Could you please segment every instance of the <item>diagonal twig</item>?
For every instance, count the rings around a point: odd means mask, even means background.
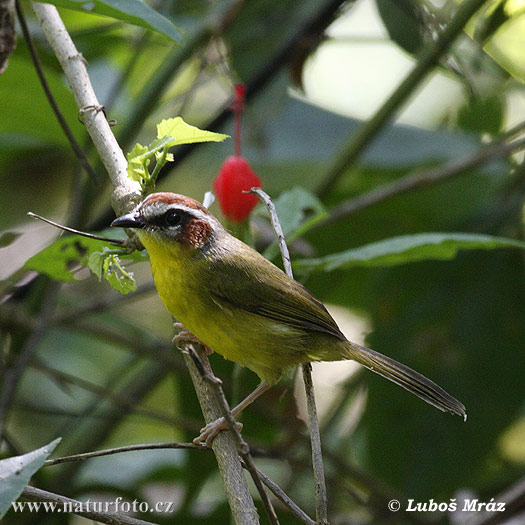
[[[90,510],[86,503],[57,494],[30,486],[26,486],[21,496],[31,501],[42,502],[51,502],[57,504],[56,508],[68,512],[91,519],[91,520],[110,525],[154,525],[153,523],[135,518],[119,513],[106,513]]]
[[[455,14],[437,39],[425,48],[411,71],[392,94],[375,114],[372,118],[363,123],[351,137],[350,141],[328,169],[327,174],[317,192],[320,197],[324,197],[335,185],[343,174],[392,118],[426,76],[438,63],[440,59],[447,51],[473,15],[482,7],[486,0],[465,0],[459,6]]]
[[[311,372],[311,363],[306,363],[302,366],[303,378],[305,386],[308,416],[308,424],[310,432],[312,452],[312,459],[315,483],[316,516],[318,524],[328,524],[328,518],[327,495],[322,454],[319,425],[317,414],[314,389]],[[266,206],[269,212],[272,224],[277,236],[285,270],[288,276],[293,278],[290,257],[281,225],[278,218],[275,207],[271,199],[264,191],[259,188],[253,188],[249,191],[256,195]]]
[[[191,344],[186,346],[191,356],[204,380],[207,381],[213,390],[224,418],[225,418],[234,440],[239,454],[244,461],[246,468],[250,474],[257,489],[266,512],[272,524],[279,525],[279,520],[264,488],[263,483],[254,462],[248,445],[240,433],[222,388],[222,381],[214,375],[210,365],[202,362],[199,355],[194,350]]]
[[[96,186],[101,184],[100,178],[90,165],[85,153],[75,138],[65,118],[62,113],[47,81],[43,71],[41,62],[31,37],[19,0],[15,2],[19,23],[38,77],[50,105],[59,123],[77,158]]]

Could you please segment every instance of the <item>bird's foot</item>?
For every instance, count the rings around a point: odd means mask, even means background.
[[[205,345],[192,333],[183,326],[182,323],[175,322],[173,325],[178,332],[172,339],[172,344],[176,345],[176,346],[182,343],[194,343],[199,344],[203,346],[207,355],[214,353],[212,349]]]
[[[193,439],[193,443],[197,445],[204,442],[209,449],[213,440],[222,430],[228,430],[229,427],[224,417],[222,417],[208,424],[200,430],[200,435]],[[236,422],[236,425],[239,432],[243,429],[243,424],[239,422]]]

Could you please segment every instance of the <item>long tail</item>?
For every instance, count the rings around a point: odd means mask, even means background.
[[[348,358],[353,359],[365,367],[404,388],[433,406],[445,412],[448,412],[462,416],[465,421],[467,416],[464,405],[436,384],[421,374],[398,362],[380,353],[357,344],[348,341],[346,346],[348,353]]]

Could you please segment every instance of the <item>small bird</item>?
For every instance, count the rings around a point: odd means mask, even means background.
[[[347,340],[323,304],[303,286],[250,247],[230,234],[204,206],[187,196],[165,192],[150,194],[133,211],[114,220],[112,226],[137,229],[138,237],[149,254],[154,281],[160,297],[169,313],[206,346],[226,358],[254,371],[262,380],[261,385],[231,412],[235,415],[269,387],[277,382],[287,370],[304,363],[314,361],[354,360],[370,370],[392,381],[440,410],[466,417],[465,406],[430,380],[406,366],[373,350]]]

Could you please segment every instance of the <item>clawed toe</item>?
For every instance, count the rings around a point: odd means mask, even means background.
[[[222,430],[228,430],[229,428],[224,416],[208,424],[200,430],[200,435],[196,437],[192,442],[197,445],[204,442],[209,449],[213,440]],[[236,422],[237,428],[240,433],[243,427],[243,423]]]

